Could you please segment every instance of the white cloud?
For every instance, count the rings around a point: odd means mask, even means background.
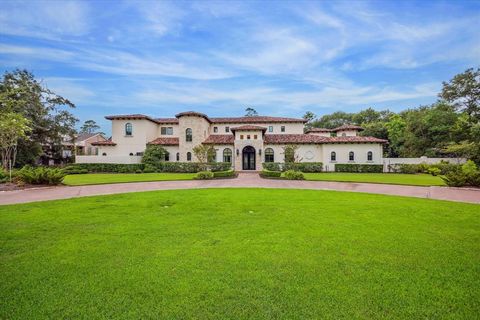
[[[64,36],[81,36],[87,34],[92,23],[89,19],[89,10],[88,3],[83,1],[10,1],[2,2],[2,9],[0,12],[0,33],[12,35],[25,36],[50,39],[58,39]]]
[[[93,98],[96,96],[95,92],[86,85],[81,83],[85,81],[82,79],[67,78],[61,77],[47,77],[42,80],[43,84],[48,88],[57,94],[62,96],[68,99],[75,104],[84,104],[93,102]]]

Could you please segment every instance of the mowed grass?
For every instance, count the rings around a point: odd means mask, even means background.
[[[117,183],[136,182],[162,181],[181,180],[192,180],[196,173],[141,173],[137,174],[133,173],[99,173],[97,174],[81,174],[67,175],[63,181],[64,184],[73,186],[78,185],[105,184]]]
[[[81,198],[0,207],[0,319],[82,318],[87,319],[317,319],[428,319],[477,319],[480,312],[480,205],[368,194],[327,191],[268,189],[204,189],[193,190],[162,191]]]
[[[434,176],[427,174],[407,174],[385,173],[347,173],[333,172],[331,173],[304,173],[306,180],[329,181],[357,182],[404,185],[427,186],[445,186],[444,181],[438,176]]]

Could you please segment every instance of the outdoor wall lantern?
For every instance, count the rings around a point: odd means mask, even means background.
[[[239,149],[236,149],[236,155],[239,156]]]
[[[261,156],[262,152],[261,148],[260,150],[259,148],[259,156]]]

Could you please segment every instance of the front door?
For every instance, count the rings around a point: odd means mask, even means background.
[[[248,146],[244,148],[242,152],[243,156],[243,167],[242,165],[243,170],[254,170],[256,169],[255,164],[255,150],[253,147],[249,146]]]

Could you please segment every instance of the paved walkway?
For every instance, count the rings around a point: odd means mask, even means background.
[[[247,187],[272,188],[312,189],[323,190],[332,190],[406,196],[475,203],[480,203],[480,190],[442,187],[428,187],[359,183],[312,181],[296,181],[265,179],[260,178],[257,173],[241,173],[237,179],[210,180],[202,181],[195,180],[189,181],[168,181],[148,182],[79,186],[63,186],[0,192],[0,205],[59,199],[63,199],[87,196],[158,190],[204,188],[224,188]]]

